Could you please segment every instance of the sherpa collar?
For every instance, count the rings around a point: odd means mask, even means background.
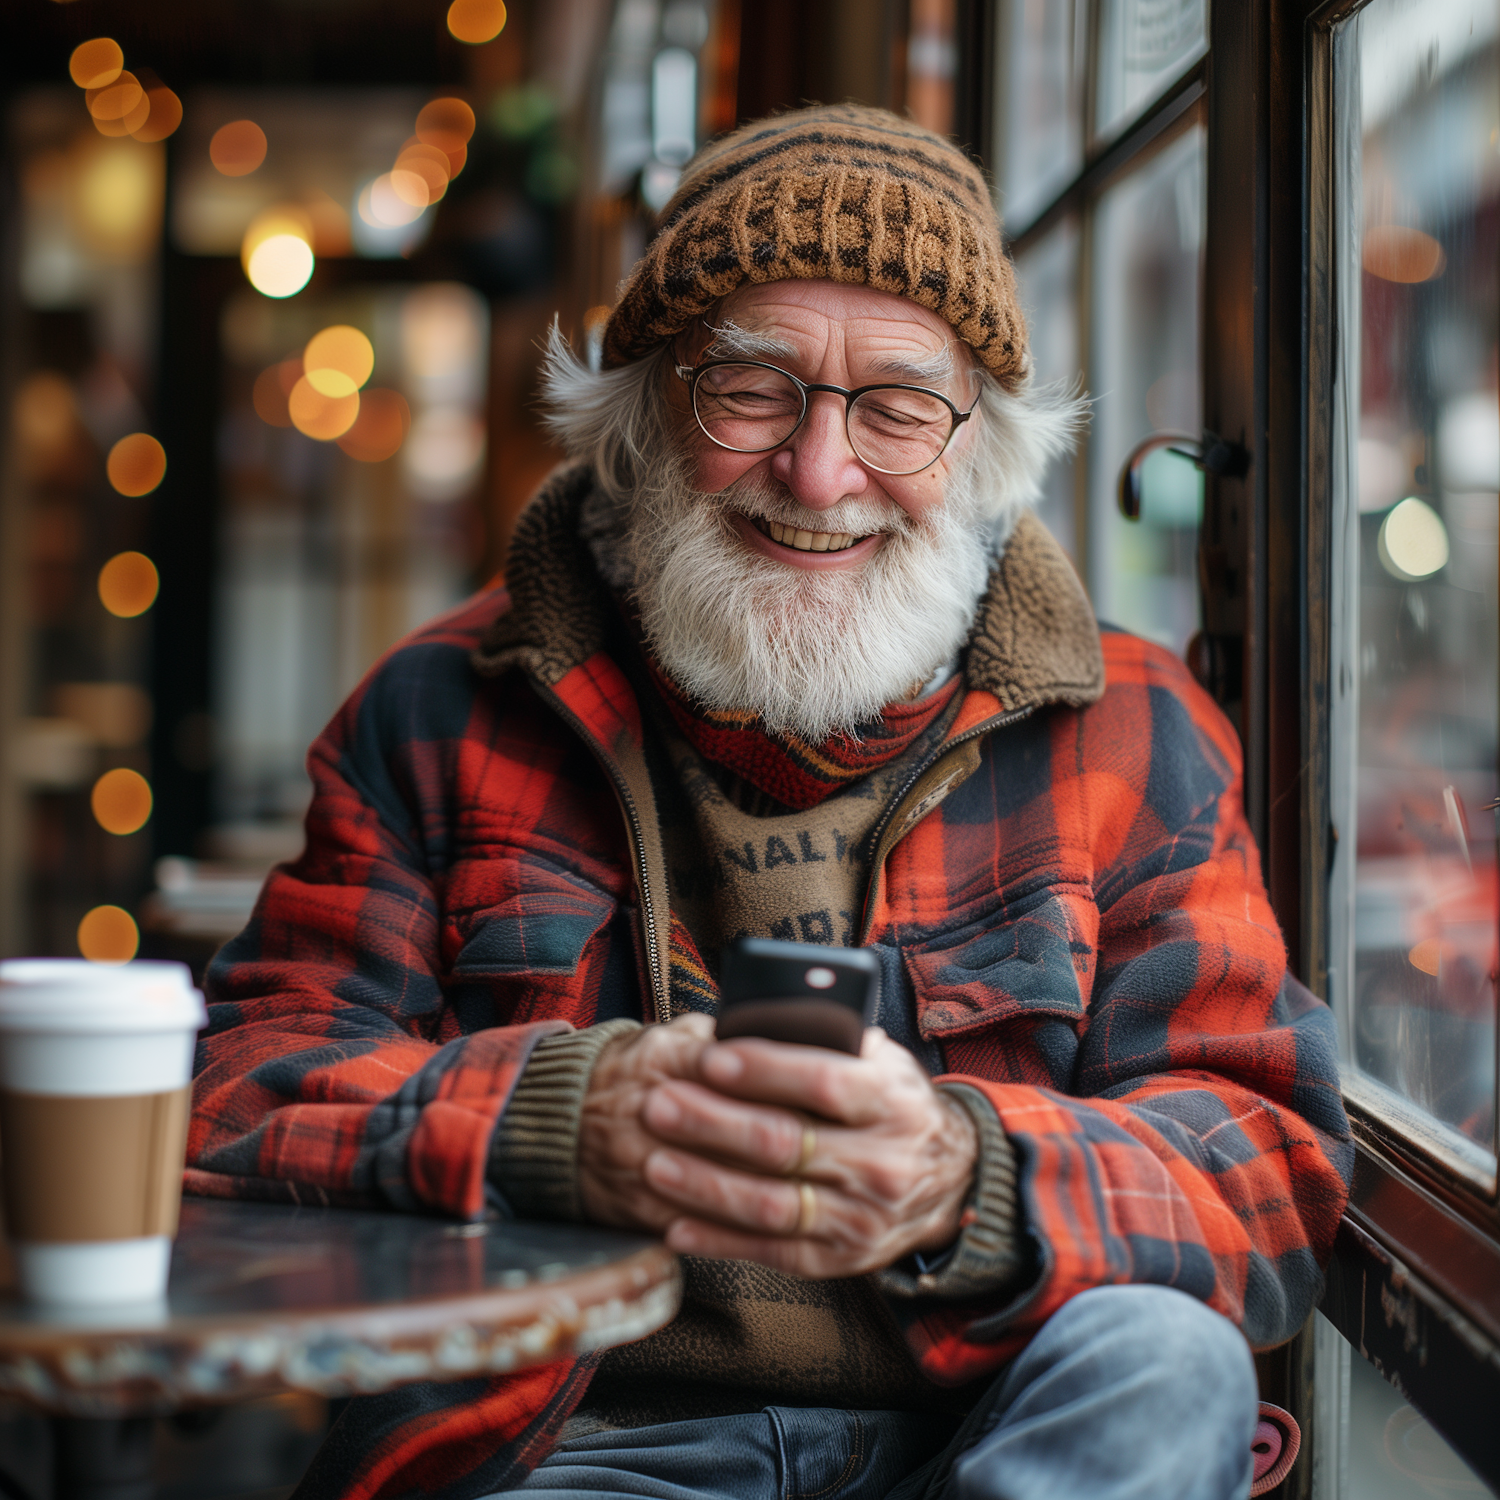
[[[1103,655],[1094,614],[1067,557],[1030,511],[1023,512],[992,571],[965,652],[964,675],[969,688],[991,692],[1006,712],[1058,704],[1080,707],[1098,700],[1104,689]],[[547,688],[556,685],[570,670],[603,649],[619,621],[580,532],[580,511],[593,485],[590,467],[575,463],[556,470],[521,514],[510,548],[506,575],[511,605],[490,627],[471,656],[477,671],[492,676],[519,665]]]

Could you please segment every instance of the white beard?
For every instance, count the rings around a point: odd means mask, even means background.
[[[837,734],[854,738],[887,704],[908,698],[954,658],[968,636],[998,542],[1004,542],[979,516],[972,466],[960,460],[950,475],[945,500],[918,521],[891,501],[845,500],[822,512],[806,509],[774,480],[739,481],[716,495],[693,490],[686,459],[674,452],[646,463],[625,517],[585,516],[585,528],[609,582],[633,592],[649,650],[682,690],[710,709],[748,711],[759,715],[768,731],[820,743]],[[878,549],[860,566],[838,570],[799,569],[751,550],[730,522],[735,513],[811,530],[886,535]]]

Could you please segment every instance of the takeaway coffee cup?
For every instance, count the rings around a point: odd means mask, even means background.
[[[179,1208],[195,1036],[207,1015],[185,965],[153,961],[110,966],[76,960],[25,959],[0,963],[0,1165],[6,1226],[23,1295],[58,1305],[148,1301],[163,1295]]]

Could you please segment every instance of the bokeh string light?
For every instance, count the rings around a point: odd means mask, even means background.
[[[258,214],[247,229],[241,247],[242,266],[253,287],[266,296],[279,299],[294,295],[306,285],[315,267],[311,220],[307,214],[293,205],[281,204]]]
[[[259,125],[247,118],[225,124],[216,131],[210,141],[209,154],[214,167],[223,175],[235,177],[247,175],[260,167],[267,155],[267,138]]]
[[[292,426],[288,406],[288,397],[303,373],[302,363],[299,357],[268,366],[257,378],[252,393],[252,403],[258,416],[269,425],[284,428]]]
[[[373,371],[375,359],[372,343],[360,330],[348,325],[334,325],[319,332],[308,343],[303,352],[302,363],[308,380],[320,394],[333,398],[343,398],[356,392],[367,382]]]
[[[101,963],[126,963],[135,957],[139,947],[139,930],[132,916],[120,906],[102,905],[91,909],[80,922],[76,936],[80,954],[86,959]]]
[[[417,115],[415,135],[420,143],[436,147],[450,159],[450,176],[456,176],[465,164],[468,143],[474,132],[476,120],[473,110],[464,100],[451,96],[444,96],[429,102]]]
[[[149,117],[150,102],[138,78],[130,71],[122,71],[111,83],[101,88],[85,91],[85,102],[97,130],[108,136],[123,136],[143,127]]]
[[[380,226],[394,228],[413,223],[421,214],[426,205],[425,194],[421,179],[410,173],[398,174],[424,192],[423,201],[417,204],[411,201],[412,188],[408,186],[406,195],[399,191],[394,180],[396,173],[384,173],[372,181],[361,193],[359,210],[367,222]]]
[[[120,618],[134,618],[149,609],[155,601],[159,590],[159,574],[152,560],[136,550],[119,553],[105,563],[99,574],[98,591],[101,602],[109,613]]]
[[[129,132],[138,142],[153,143],[169,137],[181,123],[183,108],[179,97],[146,70],[140,70],[138,76],[145,90],[146,118]]]
[[[113,38],[101,37],[82,42],[72,53],[69,62],[69,74],[73,82],[80,88],[87,90],[103,88],[115,80],[123,70],[124,54],[118,43]]]
[[[443,197],[451,180],[463,169],[476,122],[472,108],[461,98],[446,96],[429,102],[417,116],[415,135],[404,143],[391,169],[365,184],[357,198],[357,211],[366,224],[380,230],[400,229],[415,223],[426,209]]]
[[[106,471],[110,483],[117,492],[128,497],[139,497],[156,489],[164,477],[167,463],[165,451],[158,440],[146,433],[133,433],[117,441],[111,449],[106,462]]]
[[[411,416],[409,405],[400,393],[386,388],[373,388],[362,394],[359,414],[351,428],[337,440],[340,448],[351,457],[361,462],[372,463],[384,461],[399,452],[410,430]]]
[[[414,136],[408,140],[399,153],[392,171],[393,180],[402,175],[413,175],[421,179],[425,190],[424,205],[437,202],[446,193],[451,173],[451,162],[446,153],[436,146],[425,144]]]
[[[360,409],[360,397],[356,391],[341,397],[324,396],[305,375],[295,385],[288,399],[288,409],[292,425],[300,432],[319,441],[332,441],[342,436],[352,427]]]
[[[507,10],[504,0],[452,0],[447,12],[448,31],[458,40],[473,45],[483,44],[492,40],[503,30],[507,19]]]
[[[131,136],[144,143],[156,143],[170,136],[182,122],[182,106],[179,97],[146,68],[136,74],[124,69],[124,53],[114,38],[100,37],[81,43],[70,56],[69,76],[85,93],[85,103],[96,130],[108,137]]]
[[[122,836],[137,832],[150,820],[153,804],[152,790],[145,777],[130,768],[116,768],[102,774],[96,781],[91,792],[90,805],[98,825],[109,833]]]

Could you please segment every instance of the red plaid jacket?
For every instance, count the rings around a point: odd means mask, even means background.
[[[1056,705],[1016,718],[992,692],[971,688],[948,738],[964,745],[963,776],[916,808],[873,883],[864,924],[919,1051],[990,1098],[1015,1149],[1039,1273],[1023,1294],[970,1303],[891,1299],[920,1368],[936,1383],[959,1384],[999,1370],[1064,1301],[1091,1286],[1138,1281],[1181,1287],[1235,1321],[1258,1347],[1290,1338],[1312,1308],[1342,1209],[1352,1158],[1328,1010],[1290,977],[1241,804],[1239,745],[1233,729],[1171,654],[1119,631],[1103,631],[1104,694],[1082,709]],[[612,1016],[660,1017],[629,838],[611,769],[642,740],[642,714],[607,641],[567,670],[478,675],[470,653],[508,601],[502,589],[482,594],[408,638],[373,669],[309,752],[315,789],[304,856],[270,875],[248,928],[212,964],[189,1144],[190,1191],[389,1206],[472,1218],[486,1212],[485,1164],[495,1123],[537,1037]],[[305,1496],[481,1495],[505,1488],[539,1460],[587,1387],[588,1359],[503,1378],[411,1387],[354,1402],[303,1485]]]

